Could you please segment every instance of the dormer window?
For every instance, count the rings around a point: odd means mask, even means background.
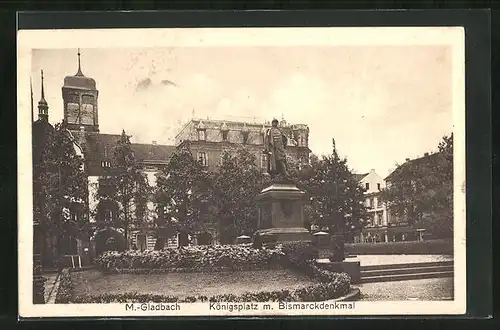
[[[247,144],[249,135],[249,132],[247,131],[242,131],[243,143],[243,144]]]
[[[198,136],[198,140],[201,141],[206,141],[206,130],[205,126],[201,120],[197,126]]]
[[[201,141],[206,141],[206,131],[204,130],[198,130],[198,140]]]
[[[227,123],[223,123],[222,127],[221,125],[221,129],[222,137],[223,141],[227,141],[227,140],[229,129],[226,124]]]
[[[243,140],[243,144],[247,144],[249,135],[249,130],[246,125],[245,122],[241,132],[242,134]]]

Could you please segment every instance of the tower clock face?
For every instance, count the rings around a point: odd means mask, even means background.
[[[72,103],[67,103],[67,119],[68,123],[72,123],[79,124],[80,120],[80,107],[78,103],[74,103],[70,102]]]
[[[81,124],[89,125],[93,125],[94,124],[93,117],[93,105],[91,104],[82,104],[81,113]]]

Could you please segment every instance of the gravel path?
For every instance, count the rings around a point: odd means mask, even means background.
[[[425,301],[448,300],[453,300],[453,278],[449,277],[450,278],[442,278],[400,281],[387,282],[371,283],[362,284],[358,286],[361,291],[361,300],[366,301],[401,301],[410,300]]]
[[[359,261],[361,266],[378,265],[389,264],[412,263],[430,262],[443,261],[453,261],[453,256],[439,255],[359,255],[353,258],[346,258],[346,261]]]

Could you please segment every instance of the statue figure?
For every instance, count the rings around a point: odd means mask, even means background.
[[[286,136],[278,126],[278,119],[273,119],[271,128],[267,130],[264,139],[264,153],[267,154],[268,172],[274,179],[277,176],[282,176],[287,179],[289,179],[287,168],[286,155],[285,151],[287,144],[288,140]]]

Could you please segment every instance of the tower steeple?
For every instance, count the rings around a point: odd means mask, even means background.
[[[78,54],[77,52],[78,58],[78,72],[77,70],[76,76],[84,76],[84,75],[81,70],[81,62],[80,55],[81,57],[80,48],[78,48]]]
[[[77,53],[78,59],[78,69],[76,74],[64,77],[64,84],[62,88],[64,111],[64,117],[67,123],[69,129],[76,132],[80,132],[80,128],[83,126],[86,132],[99,132],[98,119],[98,91],[96,87],[96,83],[94,79],[83,75],[81,64],[81,53],[79,47]]]
[[[41,70],[41,98],[39,102],[38,103],[38,116],[40,120],[43,120],[48,122],[48,104],[44,96],[44,83],[43,70]]]

